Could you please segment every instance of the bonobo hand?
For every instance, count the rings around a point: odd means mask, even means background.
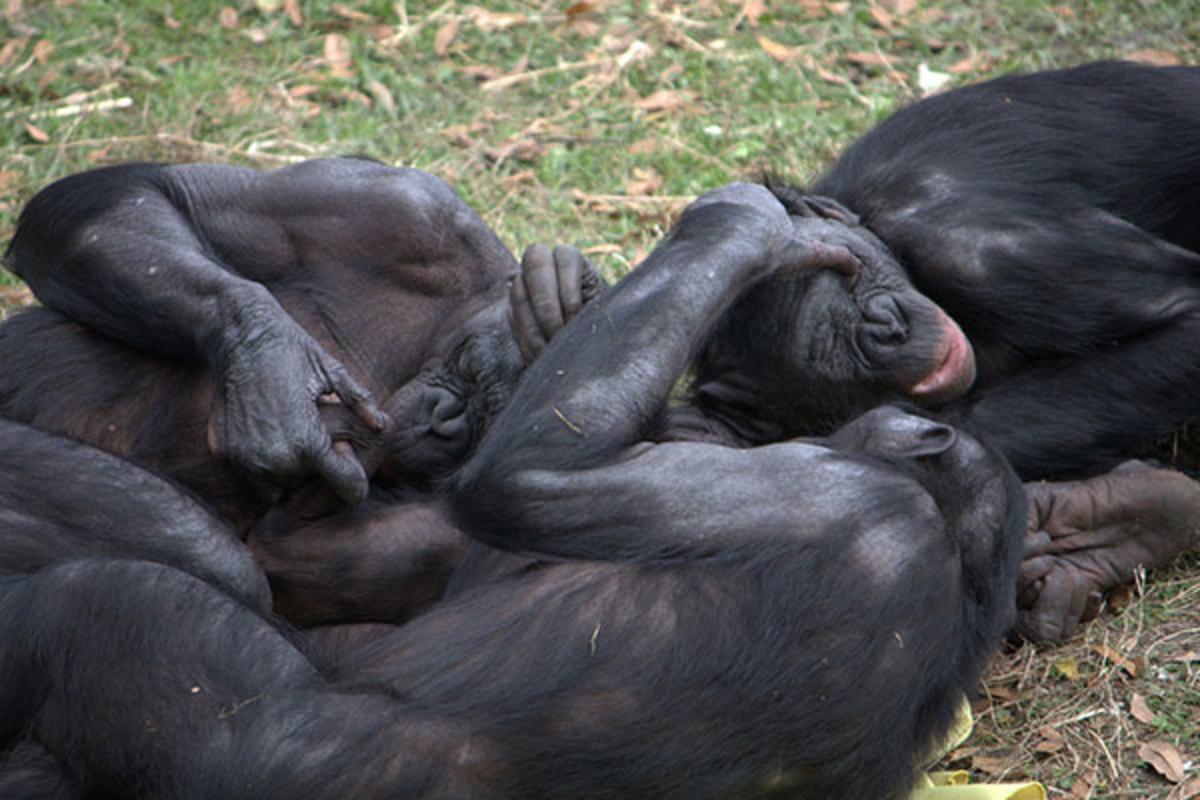
[[[1032,641],[1060,642],[1070,636],[1079,624],[1097,615],[1105,591],[1132,579],[1135,568],[1161,566],[1200,541],[1200,484],[1175,471],[1129,461],[1106,474],[1085,481],[1027,484],[1029,511],[1025,558],[1018,581],[1018,632]]]
[[[342,365],[273,302],[244,307],[223,333],[214,364],[220,378],[209,433],[211,449],[240,468],[260,489],[294,486],[310,475],[320,475],[345,502],[356,503],[367,497],[368,485],[366,472],[348,449],[333,450],[330,434],[320,419],[318,399],[332,394],[374,430],[383,432],[391,423],[366,390],[349,377]]]
[[[761,185],[746,183],[732,183],[703,194],[688,206],[674,233],[703,246],[733,250],[731,263],[754,264],[761,268],[762,276],[794,270],[831,269],[855,276],[862,269],[858,259],[845,245],[844,225],[819,217],[793,217],[771,191]]]
[[[509,320],[512,331],[526,364],[532,363],[553,336],[588,302],[600,294],[605,284],[589,260],[576,248],[563,245],[556,246],[552,252],[546,245],[534,244],[527,248],[522,258],[521,273],[513,283],[510,292]]]

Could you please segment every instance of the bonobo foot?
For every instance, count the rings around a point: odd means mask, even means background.
[[[1178,472],[1130,460],[1108,473],[1088,480],[1058,483],[1044,482],[1026,484],[1029,503],[1028,529],[1024,559],[1018,581],[1018,633],[1032,641],[1058,643],[1072,635],[1080,623],[1094,618],[1100,609],[1105,591],[1132,579],[1135,568],[1161,566],[1200,542],[1200,484]]]

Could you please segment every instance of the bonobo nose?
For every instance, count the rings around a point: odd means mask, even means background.
[[[907,341],[909,333],[907,320],[895,298],[888,294],[877,294],[866,301],[863,307],[864,327],[866,332],[875,343],[886,346],[898,346]]]
[[[863,415],[850,424],[845,430],[853,429],[857,435],[853,436],[861,450],[884,452],[911,457],[926,457],[939,455],[953,448],[957,440],[957,432],[954,428],[939,422],[910,414],[892,406],[885,406],[873,410]]]

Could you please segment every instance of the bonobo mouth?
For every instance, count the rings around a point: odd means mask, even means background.
[[[934,361],[937,366],[908,390],[910,395],[923,405],[936,405],[963,395],[971,386],[975,378],[976,370],[973,348],[956,322],[941,309],[936,308],[942,331],[942,335]]]

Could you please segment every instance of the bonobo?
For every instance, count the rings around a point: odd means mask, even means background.
[[[468,585],[415,619],[353,648],[324,676],[268,624],[205,584],[168,567],[134,562],[77,561],[0,584],[0,745],[25,733],[91,794],[125,796],[399,796],[417,798],[637,797],[702,799],[747,796],[889,798],[902,796],[933,743],[944,735],[963,692],[970,691],[1011,616],[1026,508],[1021,485],[1006,463],[971,437],[945,425],[886,406],[856,420],[826,440],[786,441],[758,447],[657,440],[672,388],[697,348],[746,289],[777,274],[820,269],[851,273],[858,265],[846,248],[821,241],[823,227],[792,219],[764,188],[740,184],[705,195],[687,210],[674,234],[621,283],[589,305],[549,343],[456,479],[449,495],[457,518],[475,536],[540,559],[540,564]],[[73,659],[40,659],[46,653],[72,652]]]
[[[700,360],[697,393],[710,413],[765,441],[777,436],[826,430],[879,403],[904,398],[936,409],[940,419],[987,437],[1027,480],[1090,477],[1133,455],[1136,447],[1200,417],[1200,143],[1200,67],[1159,68],[1106,61],[1065,70],[1002,78],[930,97],[892,115],[851,146],[808,191],[780,188],[776,193],[795,215],[824,219],[861,259],[862,273],[848,278],[821,272],[777,277],[747,294]],[[1182,527],[1139,548],[1138,560],[1099,542],[1113,574],[1127,580],[1138,563],[1162,564],[1196,541],[1196,530]],[[1130,487],[1114,515],[1146,502],[1147,475],[1135,487],[1121,477],[1113,485]],[[1074,576],[1098,591],[1112,584],[1078,570]],[[777,410],[769,427],[756,412],[767,406]],[[1172,480],[1159,472],[1165,494],[1175,497]]]
[[[510,307],[508,284],[518,276],[518,265],[490,229],[442,182],[425,173],[358,159],[327,159],[265,172],[219,165],[120,165],[70,176],[45,188],[24,209],[6,260],[45,303],[0,324],[0,415],[93,444],[188,486],[245,536],[270,573],[279,607],[296,622],[403,617],[437,595],[466,542],[441,511],[435,484],[461,462],[508,397],[524,365],[519,348],[558,327],[599,289],[595,272],[576,250],[531,250],[518,282],[531,288]]]

